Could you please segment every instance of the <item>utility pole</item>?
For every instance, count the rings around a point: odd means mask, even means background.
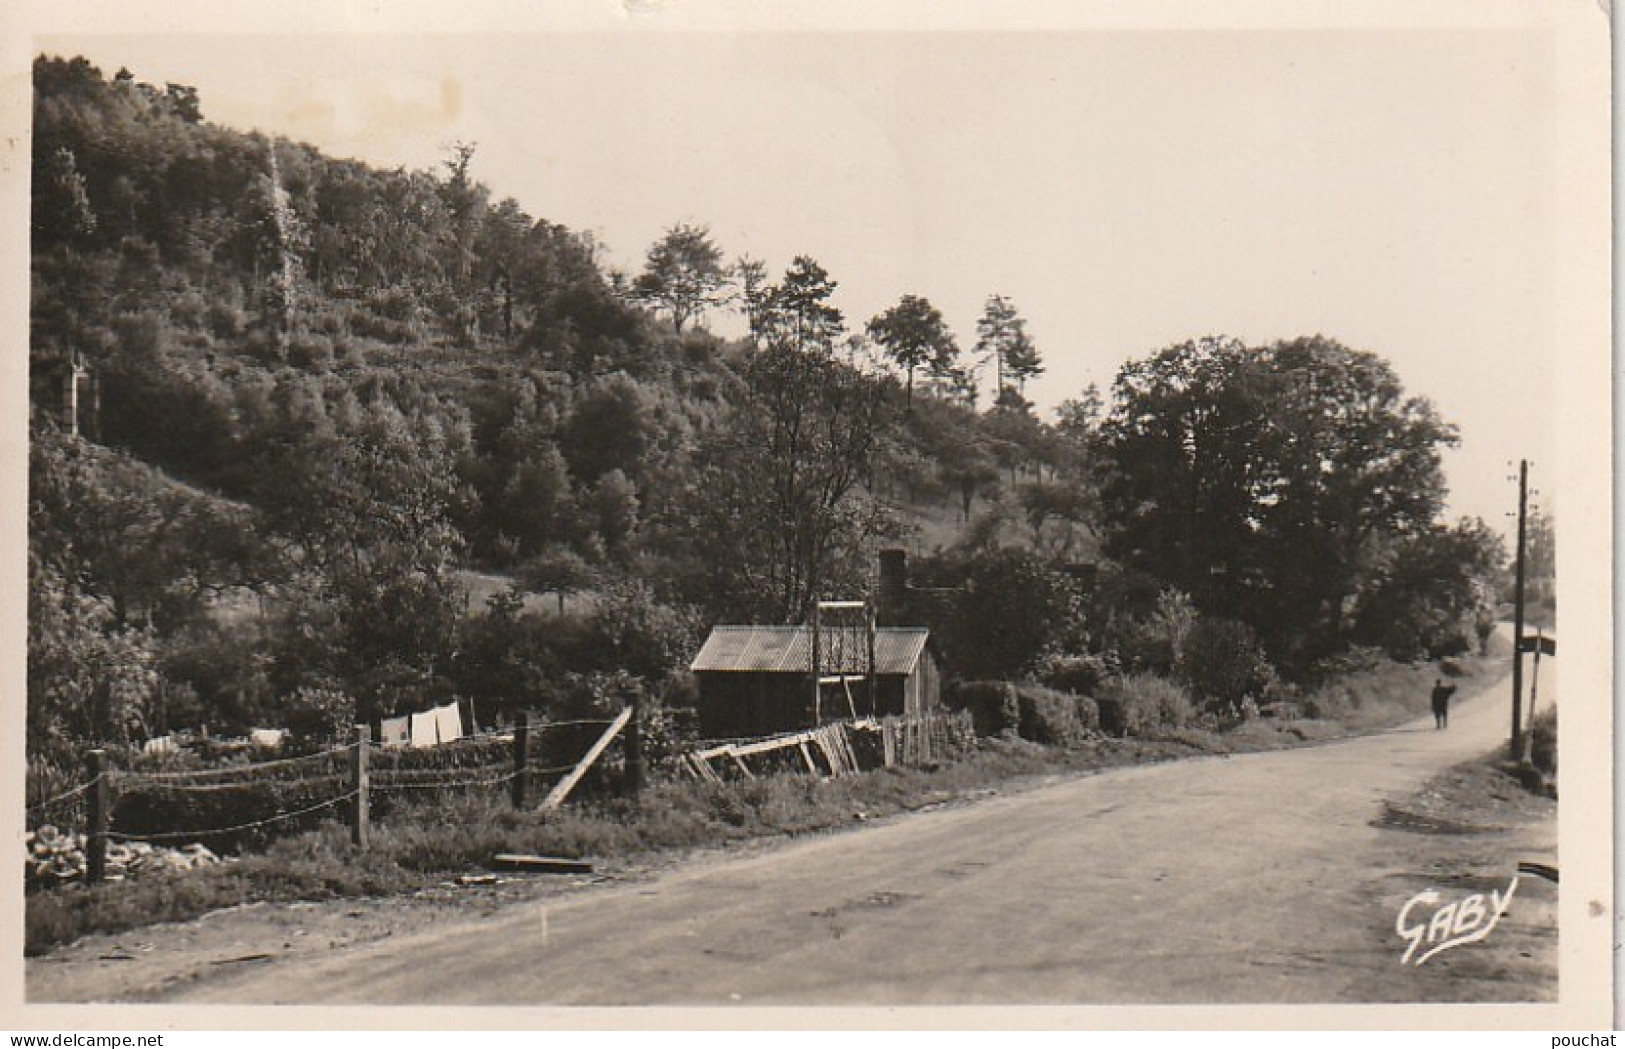
[[[1510,756],[1515,762],[1522,754],[1521,702],[1525,589],[1525,556],[1527,497],[1527,460],[1519,460],[1519,493],[1514,598],[1514,650],[1513,661]]]

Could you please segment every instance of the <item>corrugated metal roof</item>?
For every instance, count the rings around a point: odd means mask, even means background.
[[[812,632],[810,626],[722,626],[715,627],[690,666],[695,671],[809,673],[811,668]],[[876,672],[883,674],[909,674],[914,671],[929,639],[929,630],[922,627],[879,627],[875,639]],[[865,630],[860,627],[821,628],[820,649],[823,674],[855,674],[867,672],[867,646]]]

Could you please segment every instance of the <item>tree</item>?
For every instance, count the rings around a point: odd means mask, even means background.
[[[41,427],[33,435],[30,452],[30,547],[38,556],[92,597],[103,601],[114,626],[122,631],[140,621],[168,633],[202,615],[209,593],[234,586],[259,586],[269,570],[253,512],[247,507],[212,498],[176,484],[145,465],[89,443],[67,439],[52,429]]]
[[[1061,646],[1080,618],[1081,606],[1069,580],[1041,557],[1029,551],[1007,548],[982,551],[963,551],[935,564],[924,562],[917,568],[922,578],[954,583],[963,588],[938,614],[940,620],[933,624],[956,673],[967,678],[1015,678],[1031,671],[1045,654]]]
[[[1104,409],[1102,397],[1097,385],[1091,381],[1079,396],[1062,401],[1056,410],[1057,420],[1055,426],[1057,431],[1066,438],[1082,443],[1089,441],[1098,429]]]
[[[770,345],[830,355],[845,332],[844,318],[840,310],[828,303],[837,285],[819,263],[807,256],[796,256],[780,284],[767,290],[762,325],[764,338]]]
[[[1526,622],[1550,626],[1556,603],[1556,549],[1555,523],[1552,515],[1538,508],[1530,507],[1526,524],[1525,561]],[[1508,600],[1512,599],[1512,589],[1509,578],[1504,588]]]
[[[989,296],[977,325],[978,337],[976,351],[981,360],[991,360],[995,365],[995,402],[1000,399],[1013,380],[1016,391],[1024,395],[1025,382],[1044,370],[1037,350],[1026,330],[1026,322],[1009,299],[1001,295]]]
[[[1498,579],[1507,558],[1500,538],[1479,519],[1464,519],[1451,526],[1437,525],[1395,541],[1380,561],[1354,622],[1354,636],[1358,642],[1383,648],[1394,659],[1409,660],[1454,655],[1471,648],[1478,623],[1493,613]]]
[[[342,686],[358,699],[364,718],[388,712],[415,692],[418,696],[448,666],[456,624],[466,608],[466,597],[454,571],[463,540],[449,519],[456,493],[452,437],[433,419],[405,415],[390,401],[369,404],[354,433],[314,433],[288,448],[282,460],[268,464],[260,500],[272,524],[297,541],[297,562],[303,570],[289,587],[281,625],[281,683],[285,688]]]
[[[723,292],[730,280],[722,262],[722,253],[712,241],[706,227],[681,224],[667,230],[663,238],[650,248],[643,271],[633,283],[633,292],[636,297],[670,313],[675,332],[680,335],[686,322],[701,317],[706,309],[722,304],[726,298]]]
[[[562,616],[565,611],[566,597],[589,589],[599,581],[599,572],[576,552],[563,547],[551,547],[521,567],[518,574],[520,582],[526,590],[541,593],[551,592],[555,594],[558,614]]]
[[[172,113],[187,124],[198,124],[203,121],[198,90],[195,86],[167,83],[165,91],[165,98]]]
[[[60,766],[78,762],[85,743],[126,742],[143,734],[148,706],[158,684],[151,631],[119,627],[108,605],[74,585],[61,572],[30,553],[28,578],[27,741],[30,762],[41,761]]]
[[[561,449],[569,463],[572,475],[583,484],[591,483],[607,472],[618,469],[632,478],[640,477],[643,457],[655,434],[656,420],[653,416],[654,393],[626,375],[617,372],[596,383],[576,400],[561,437]]]
[[[740,256],[732,267],[732,276],[739,289],[738,301],[754,343],[759,344],[759,340],[766,332],[766,326],[769,315],[771,285],[767,282],[766,264],[760,260],[747,256]]]
[[[44,239],[62,241],[85,237],[95,232],[98,219],[89,197],[86,181],[79,169],[74,151],[66,146],[57,146],[50,156],[49,165],[35,180],[35,205],[32,212],[34,229],[44,235]]]
[[[1429,527],[1444,497],[1439,448],[1455,442],[1455,433],[1423,398],[1408,397],[1393,370],[1378,357],[1317,336],[1252,351],[1233,339],[1209,338],[1177,345],[1122,368],[1114,385],[1114,406],[1097,440],[1106,553],[1189,594],[1203,612],[1240,620],[1254,627],[1277,662],[1301,667],[1346,642],[1361,595],[1387,542]]]
[[[869,321],[866,331],[906,373],[907,404],[911,405],[915,369],[925,366],[936,376],[945,376],[953,369],[958,353],[958,348],[938,309],[922,296],[904,295],[899,303]]]
[[[821,353],[772,343],[747,360],[723,417],[702,441],[677,543],[697,575],[695,594],[716,613],[784,622],[800,621],[813,598],[826,595],[833,586],[861,585],[867,566],[865,544],[878,534],[884,519],[862,484],[869,476],[871,457],[887,425],[886,386]]]

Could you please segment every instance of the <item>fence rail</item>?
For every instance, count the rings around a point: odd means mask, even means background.
[[[776,757],[782,766],[787,755],[793,767],[804,767],[810,774],[834,777],[884,767],[923,765],[946,755],[958,740],[968,739],[974,732],[968,712],[835,721],[816,728],[765,737],[750,737],[727,741],[710,740],[706,746],[679,755],[677,766],[692,778],[719,783],[726,775],[753,779],[763,768],[753,768],[746,759]]]

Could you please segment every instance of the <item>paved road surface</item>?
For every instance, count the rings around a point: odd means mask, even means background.
[[[799,842],[756,855],[701,864],[641,885],[623,885],[337,953],[314,962],[267,965],[176,989],[174,1000],[279,1003],[542,1004],[793,1004],[1324,1002],[1345,1000],[1361,972],[1392,963],[1396,945],[1379,931],[1393,916],[1373,913],[1374,887],[1397,871],[1373,868],[1385,854],[1372,822],[1384,797],[1413,790],[1439,769],[1490,750],[1506,731],[1505,687],[1458,697],[1448,732],[1434,732],[1430,718],[1387,733],[1332,745],[1127,769]]]

